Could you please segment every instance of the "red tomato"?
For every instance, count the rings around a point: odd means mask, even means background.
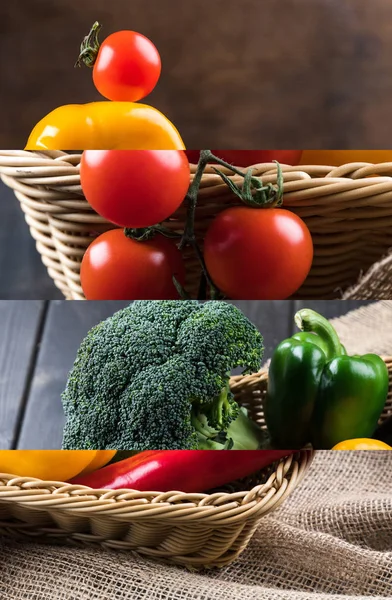
[[[260,209],[239,206],[227,209],[219,214],[212,223],[205,237],[204,254],[207,268],[215,284],[230,299],[266,300],[275,299],[285,299],[292,295],[303,283],[311,267],[313,256],[313,247],[311,235],[305,223],[294,213],[280,208],[270,208]]]
[[[161,71],[161,60],[157,49],[149,39],[139,33],[132,31],[119,31],[108,36],[101,45],[93,69],[93,81],[98,91],[106,98],[113,101],[126,101],[135,102],[147,96],[155,87],[159,79]]]
[[[271,162],[275,160],[283,164],[298,165],[301,158],[302,150],[212,150],[212,153],[216,156],[229,163],[239,167],[245,167],[260,163]],[[198,163],[200,151],[198,150],[188,150],[186,153],[190,162],[194,164]]]
[[[122,227],[141,228],[157,224],[171,216],[181,204],[187,193],[190,181],[190,167],[186,156],[183,150],[86,150],[82,156],[80,168],[81,185],[86,198],[96,212],[109,221]]]
[[[81,283],[85,297],[89,300],[97,300],[178,299],[179,296],[172,280],[173,274],[183,286],[185,278],[185,270],[180,252],[173,241],[158,234],[151,240],[139,242],[126,237],[121,229],[116,229],[104,233],[91,243],[83,258],[81,266]]]

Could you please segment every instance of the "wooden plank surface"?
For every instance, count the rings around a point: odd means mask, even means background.
[[[38,348],[41,326],[44,316],[44,301],[0,301],[0,329],[1,333],[0,340],[0,449],[12,448],[16,442],[19,428],[25,405],[28,401],[30,378],[33,373],[35,357]]]
[[[55,286],[48,274],[39,254],[35,247],[35,243],[29,232],[28,226],[13,191],[0,181],[0,299],[59,299],[63,297],[61,293]]]
[[[262,334],[264,339],[264,361],[268,360],[271,356],[273,350],[281,340],[290,335],[291,326],[294,305],[293,301],[277,301],[271,302],[249,301],[235,301],[234,304],[253,322]]]
[[[0,63],[0,79],[2,83],[2,126],[0,132],[0,148],[22,148],[35,122],[59,105],[102,99],[94,88],[89,69],[73,69],[81,40],[96,19],[104,23],[102,38],[118,29],[130,28],[140,31],[152,39],[161,53],[163,66],[162,76],[156,90],[146,99],[175,122],[189,147],[247,148],[286,147],[340,148],[391,147],[392,123],[390,116],[392,49],[392,3],[387,0],[244,0],[114,0],[109,4],[92,0],[39,0],[14,0],[0,3],[0,20],[2,27],[0,54],[8,58]]]
[[[64,389],[69,371],[72,367],[78,347],[89,329],[129,303],[105,302],[55,301],[50,304],[45,325],[36,367],[32,381],[29,398],[17,447],[25,449],[51,449],[60,447],[64,420],[60,396]]]
[[[18,441],[18,448],[52,449],[60,446],[64,421],[61,404],[60,395],[64,389],[69,370],[72,366],[79,344],[89,329],[100,321],[127,304],[122,302],[75,302],[56,301],[50,302],[34,373],[31,380],[29,395]],[[291,301],[259,302],[239,301],[235,303],[255,324],[263,334],[265,343],[265,360],[269,359],[273,349],[280,340],[290,335],[294,328],[292,318],[295,310],[304,305],[313,307],[330,318],[342,314],[363,303],[331,301],[295,303]]]

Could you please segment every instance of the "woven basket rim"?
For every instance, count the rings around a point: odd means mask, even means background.
[[[365,162],[351,162],[337,167],[324,165],[282,165],[285,208],[304,220],[312,235],[315,249],[312,267],[306,279],[294,296],[298,298],[342,298],[358,284],[359,278],[392,250],[392,162],[369,163]],[[0,150],[0,179],[14,192],[43,263],[55,285],[67,299],[85,300],[80,278],[80,266],[86,250],[92,241],[105,232],[118,227],[96,214],[84,196],[80,183],[79,165],[81,154],[53,151]],[[226,208],[242,204],[209,164],[203,176],[199,192],[197,229],[196,234],[201,247],[206,232],[215,217]],[[191,297],[196,297],[200,281],[200,266],[191,247],[185,247],[182,254],[186,270],[185,286]],[[263,183],[275,185],[277,181],[277,164],[269,162],[237,168],[244,173],[250,167],[254,168],[253,175],[262,178]],[[376,287],[373,277],[371,288],[355,292],[359,298],[390,298],[389,287],[381,283]],[[187,204],[183,202],[175,213],[163,222],[166,228],[178,231],[183,229]],[[243,178],[222,167],[220,168],[237,185],[241,185]],[[192,164],[190,182],[194,179],[196,166]]]
[[[64,179],[75,176],[75,173],[79,172],[80,162],[83,152],[18,150],[0,150],[0,174],[17,179],[30,178],[35,177],[35,171],[41,170],[43,174],[48,170],[58,171],[59,177],[65,171]],[[310,164],[291,165],[284,163],[279,163],[286,174],[296,174],[297,180],[301,174],[303,178],[309,178],[317,174],[326,181],[327,185],[335,182],[362,179],[369,179],[369,176],[374,174],[374,168],[391,173],[391,175],[385,175],[371,178],[372,183],[392,180],[392,161],[375,162],[355,161],[336,166],[332,165]],[[252,163],[245,167],[232,165],[237,169],[245,171],[250,168],[258,168],[266,175],[276,174],[277,168],[274,161]],[[223,185],[221,179],[215,172],[211,163],[205,168],[205,174]],[[233,174],[230,169],[221,166],[218,168],[227,174]],[[191,172],[195,172],[197,164],[190,162]],[[37,166],[38,159],[43,163]],[[31,156],[31,163],[28,162]],[[73,172],[71,176],[69,171]]]
[[[306,449],[279,460],[265,482],[254,486],[250,489],[236,492],[194,493],[185,493],[180,491],[160,492],[140,492],[128,489],[116,490],[97,490],[84,486],[17,476],[0,473],[0,502],[15,502],[31,509],[57,508],[68,513],[100,514],[104,513],[111,517],[141,519],[151,517],[157,518],[168,517],[187,521],[200,518],[213,520],[231,516],[235,519],[247,518],[251,514],[267,510],[281,503],[302,480],[314,457],[314,450]]]

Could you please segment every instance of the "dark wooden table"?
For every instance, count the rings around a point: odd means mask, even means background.
[[[392,3],[388,0],[181,0],[113,0],[109,3],[95,0],[13,0],[0,2],[0,47],[1,115],[0,148],[22,148],[36,122],[60,104],[83,103],[101,99],[94,87],[88,69],[73,69],[82,38],[97,19],[103,23],[102,38],[119,29],[136,29],[154,40],[162,56],[163,70],[160,82],[147,101],[168,115],[177,125],[188,147],[249,148],[285,147],[339,148],[390,147],[392,136],[390,109],[392,94]]]
[[[42,301],[33,300],[29,301],[0,301],[0,449],[54,449],[60,447],[64,422],[60,396],[64,388],[68,373],[72,366],[80,342],[90,328],[128,303],[120,302]],[[311,302],[295,301],[252,302],[243,301],[235,303],[257,326],[263,334],[265,343],[265,359],[269,359],[276,344],[294,331],[293,314],[301,305],[311,307],[330,318],[344,314],[367,302],[351,301],[315,301]]]
[[[39,298],[50,299],[60,299],[64,297],[56,287],[47,272],[35,247],[35,242],[31,236],[22,211],[13,191],[0,181],[0,299],[35,299]]]

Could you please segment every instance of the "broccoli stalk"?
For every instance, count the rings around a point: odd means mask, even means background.
[[[220,431],[224,429],[237,417],[239,409],[238,404],[233,401],[233,396],[230,391],[229,382],[229,375],[227,375],[227,381],[225,387],[221,389],[219,394],[212,402],[199,404],[196,402],[192,402],[192,421],[196,430],[200,431],[204,428],[209,427],[213,430]]]
[[[267,448],[270,440],[266,429],[262,429],[251,419],[248,416],[247,410],[243,407],[241,407],[237,417],[229,426],[227,432],[227,438],[233,441],[232,449],[239,450],[254,450],[262,448]]]
[[[262,430],[257,424],[248,417],[247,410],[236,403],[230,390],[228,378],[226,387],[221,390],[221,392],[207,413],[200,412],[200,408],[196,406],[193,407],[192,414],[192,424],[197,432],[198,436],[198,448],[203,450],[214,449],[253,450],[259,449],[264,446],[268,438],[267,433]],[[216,426],[210,426],[212,422]]]

